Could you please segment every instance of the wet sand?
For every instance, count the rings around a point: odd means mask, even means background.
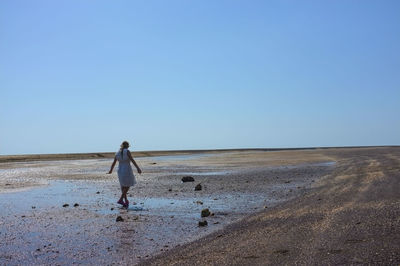
[[[0,207],[2,211],[0,221],[0,264],[70,264],[74,263],[95,264],[202,264],[289,264],[308,262],[319,264],[317,258],[328,252],[347,258],[338,262],[351,261],[346,249],[328,246],[328,237],[319,239],[318,235],[337,225],[332,219],[343,211],[352,214],[351,210],[356,209],[368,210],[368,205],[361,205],[351,197],[358,192],[356,184],[362,181],[364,190],[377,180],[363,180],[363,174],[371,167],[387,171],[389,164],[391,177],[380,177],[381,186],[390,185],[389,192],[381,191],[392,208],[387,207],[391,214],[387,221],[393,226],[399,225],[399,205],[398,182],[399,168],[400,148],[367,148],[362,149],[327,149],[276,151],[227,151],[135,158],[145,173],[137,176],[139,184],[131,191],[130,202],[137,202],[127,210],[120,209],[115,202],[119,194],[116,174],[106,175],[112,160],[106,158],[100,159],[77,160],[4,162],[0,164]],[[392,237],[386,245],[389,253],[397,250],[397,254],[389,256],[383,262],[398,261],[398,243],[392,243],[399,230],[389,227]],[[208,226],[198,228],[198,222],[204,220],[199,216],[202,208],[209,208],[214,215],[206,218]],[[188,174],[195,178],[195,182],[182,183],[180,178]],[[355,245],[365,242],[355,237],[343,241]],[[371,205],[385,207],[385,203],[374,198]],[[374,160],[383,160],[385,164],[373,166]],[[194,191],[194,186],[201,183],[202,191]],[[299,259],[300,254],[307,254],[309,260]],[[116,223],[116,216],[121,216],[125,221]],[[362,221],[369,220],[362,216]],[[308,215],[315,218],[309,220]],[[375,222],[382,218],[376,217]]]

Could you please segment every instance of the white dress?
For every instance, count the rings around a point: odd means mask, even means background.
[[[116,154],[116,159],[117,159],[119,163],[118,170],[118,177],[120,184],[121,187],[128,187],[133,186],[136,184],[136,180],[132,170],[132,168],[130,164],[130,160],[128,156],[128,149],[123,149],[123,151],[119,150]]]

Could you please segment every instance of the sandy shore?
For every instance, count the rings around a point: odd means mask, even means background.
[[[365,149],[333,149],[322,152],[326,156],[333,157],[337,163],[334,170],[316,183],[312,188],[299,197],[248,217],[221,230],[197,241],[170,251],[143,263],[143,265],[399,265],[400,261],[400,148],[367,148]]]
[[[0,264],[70,264],[74,263],[95,264],[152,264],[156,265],[219,264],[333,264],[370,263],[399,264],[399,192],[400,148],[355,148],[351,149],[321,149],[278,151],[231,151],[183,153],[173,155],[136,158],[144,171],[130,195],[131,202],[137,202],[129,210],[119,209],[114,202],[119,193],[116,175],[104,175],[111,163],[110,159],[104,158],[57,160],[10,160],[0,163],[0,246]],[[199,228],[200,211],[207,207],[214,215],[206,218],[208,226]],[[195,182],[182,183],[180,179],[184,174],[195,177]],[[194,186],[201,183],[202,191],[194,191]],[[116,216],[121,216],[125,221],[116,223]]]

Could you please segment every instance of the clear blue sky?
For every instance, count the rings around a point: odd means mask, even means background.
[[[0,4],[0,154],[58,153],[116,151],[123,139],[134,143],[133,150],[189,149],[372,145],[400,145],[400,1],[353,0],[333,1],[243,1],[228,0],[190,1],[186,0],[152,1],[36,1],[2,0]]]

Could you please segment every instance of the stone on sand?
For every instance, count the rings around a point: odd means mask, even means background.
[[[211,213],[210,212],[208,208],[204,209],[201,211],[201,217],[206,217],[210,216]]]
[[[207,226],[208,224],[209,223],[205,220],[201,221],[199,221],[198,224],[199,227]]]
[[[182,182],[194,182],[195,181],[193,177],[191,176],[185,176],[181,178]]]

